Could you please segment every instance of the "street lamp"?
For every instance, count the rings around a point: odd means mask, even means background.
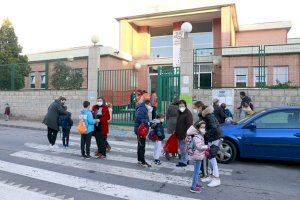
[[[137,62],[138,63],[135,63],[134,67],[137,71],[138,70],[141,68],[141,64]]]
[[[184,22],[181,26],[181,31],[183,31],[185,33],[190,33],[192,30],[192,24],[188,22]]]
[[[98,35],[94,34],[93,36],[92,34],[91,40],[95,47],[95,45],[99,42],[99,38]]]

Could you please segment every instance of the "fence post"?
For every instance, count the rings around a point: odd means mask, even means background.
[[[47,59],[45,62],[45,89],[47,90],[49,86],[49,63]]]
[[[10,74],[11,78],[10,76],[11,80],[11,88],[9,89],[14,90],[15,90],[15,66],[16,65],[12,64],[10,66]]]

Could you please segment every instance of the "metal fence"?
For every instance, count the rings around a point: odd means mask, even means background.
[[[28,68],[28,63],[20,63],[16,64],[4,64],[0,65],[0,90],[11,91],[18,90],[24,88],[25,85],[24,80],[24,74],[26,74],[27,66]]]
[[[220,48],[212,48],[194,49],[194,66],[193,70],[194,74],[194,89],[203,88],[236,87],[237,88],[283,88],[300,87],[300,44],[283,44],[281,45],[271,45],[249,46],[224,47]]]

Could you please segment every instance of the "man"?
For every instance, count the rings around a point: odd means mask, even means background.
[[[138,135],[138,130],[140,126],[142,123],[147,127],[149,127],[150,121],[149,123],[149,118],[148,113],[152,108],[150,104],[150,100],[144,100],[144,102],[137,105],[136,112],[136,116],[134,128],[134,131],[137,137],[138,141],[137,156],[138,154],[138,165],[146,167],[151,167],[151,165],[146,162],[145,159],[145,152],[146,138],[140,138]]]
[[[49,106],[48,111],[45,117],[44,118],[43,123],[47,126],[48,132],[47,136],[50,144],[49,146],[52,147],[55,145],[56,140],[59,129],[58,121],[59,115],[70,115],[71,113],[67,111],[64,110],[63,105],[65,104],[66,100],[66,98],[64,97],[60,97],[56,100]]]
[[[158,98],[156,92],[157,91],[152,91],[151,93],[150,102],[153,108],[152,113],[152,119],[153,121],[156,117],[158,104]]]
[[[220,124],[225,123],[225,120],[227,117],[224,112],[224,111],[219,105],[219,99],[214,99],[213,102],[214,114],[217,119],[219,123]]]
[[[251,110],[254,110],[254,107],[252,103],[252,99],[249,97],[245,95],[247,94],[243,91],[241,92],[240,93],[240,97],[242,101],[241,102],[240,106],[238,108],[240,111],[240,116],[239,114],[240,119],[242,119],[246,117],[246,116],[243,110],[243,105],[249,104],[248,105],[250,106]]]

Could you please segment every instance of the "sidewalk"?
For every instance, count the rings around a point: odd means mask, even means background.
[[[0,121],[0,126],[18,128],[34,130],[47,131],[47,127],[43,124],[40,122],[34,121],[16,120],[4,121],[2,118]],[[127,130],[122,130],[122,127],[115,128],[118,126],[112,126],[110,129],[109,135],[107,136],[114,138],[119,139],[136,140],[136,137],[133,131],[130,131],[131,128],[132,130],[134,129],[129,127],[125,127],[123,128]],[[76,129],[76,125],[72,127],[71,132],[73,134],[78,134]]]

